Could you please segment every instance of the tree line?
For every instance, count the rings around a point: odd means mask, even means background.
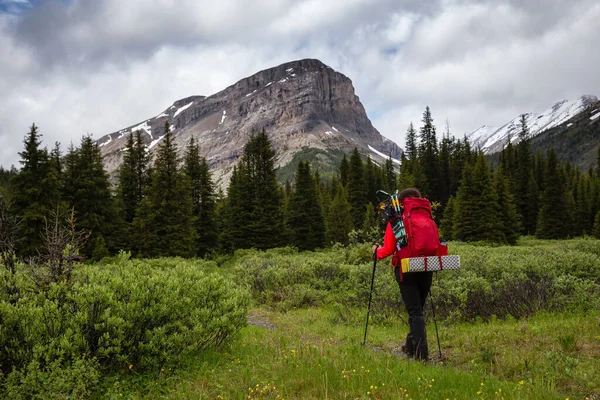
[[[375,193],[379,188],[389,192],[408,187],[416,187],[433,202],[442,235],[447,239],[515,244],[520,235],[534,235],[540,238],[557,239],[590,234],[600,237],[600,167],[583,172],[569,163],[561,163],[552,149],[545,154],[531,151],[529,130],[522,116],[518,145],[509,140],[500,154],[498,164],[491,165],[482,152],[472,148],[467,138],[455,139],[447,123],[440,142],[431,112],[427,106],[418,131],[410,123],[399,170],[389,157],[381,166],[369,157],[364,159],[356,149],[341,159],[337,173],[327,180],[306,161],[298,163],[294,182],[277,183],[275,166],[276,154],[265,131],[253,133],[232,173],[226,195],[216,189],[210,170],[196,139],[192,137],[181,152],[175,143],[168,123],[152,163],[139,131],[128,136],[116,185],[112,186],[103,165],[99,145],[89,136],[83,136],[78,147],[71,145],[63,156],[57,143],[51,151],[43,147],[38,127],[34,123],[24,140],[20,170],[0,170],[0,211],[7,217],[0,227],[0,253],[14,247],[17,256],[25,258],[36,255],[44,245],[40,232],[47,230],[49,215],[75,213],[77,228],[90,234],[81,251],[84,256],[97,260],[125,249],[140,257],[180,256],[185,257],[208,257],[245,248],[265,249],[289,245],[308,250],[359,240],[374,240],[382,235],[376,212],[378,202]]]

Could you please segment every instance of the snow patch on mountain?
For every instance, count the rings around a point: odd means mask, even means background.
[[[223,110],[222,116],[220,121],[219,124],[219,125],[223,124],[224,120],[225,122],[226,116],[226,110]]]
[[[193,101],[186,105],[181,107],[177,110],[173,116],[174,119],[178,114],[179,114],[188,108],[193,104]]]
[[[112,141],[112,138],[109,134],[108,137],[108,141],[107,141],[103,143],[99,144],[99,147],[105,146],[106,145]]]
[[[385,159],[391,159],[392,162],[397,164],[400,165],[401,165],[401,161],[400,161],[382,153],[374,148],[370,145],[368,145],[369,150],[373,151],[372,152]]]
[[[167,135],[163,135],[161,136],[157,139],[153,140],[148,147],[148,149],[152,149],[160,140],[166,136]]]
[[[526,114],[526,122],[531,136],[535,136],[543,131],[560,125],[571,118],[585,110],[590,103],[598,101],[598,97],[585,95],[574,101],[563,100],[555,104],[551,107],[539,113],[530,113]],[[509,135],[512,143],[518,142],[518,134],[521,128],[520,119],[522,117],[518,116],[512,120],[499,128],[491,127],[485,125],[471,133],[467,135],[470,141],[475,148],[480,148],[486,153],[491,153],[499,151],[506,145]]]
[[[591,116],[590,119],[590,120],[594,120],[598,118],[599,116],[600,118],[600,112],[597,112],[597,113]]]

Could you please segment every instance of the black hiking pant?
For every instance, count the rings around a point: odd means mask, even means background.
[[[409,334],[407,336],[405,347],[407,354],[412,355],[417,359],[424,360],[428,360],[428,350],[424,312],[425,303],[431,287],[433,272],[415,272],[402,274],[402,281],[400,278],[400,270],[397,266],[394,270],[396,280],[400,288],[402,299],[408,312],[408,321],[410,328]]]

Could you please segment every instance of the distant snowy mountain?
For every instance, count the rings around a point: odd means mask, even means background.
[[[530,113],[526,114],[526,119],[530,134],[533,137],[544,131],[557,126],[565,122],[584,111],[589,105],[598,102],[598,97],[591,95],[585,95],[574,101],[564,100],[558,102],[551,107],[539,113]],[[473,147],[480,148],[487,154],[499,152],[506,144],[510,134],[512,144],[518,142],[518,133],[520,130],[520,116],[516,116],[513,120],[498,128],[485,125],[471,133],[467,135],[473,146]]]

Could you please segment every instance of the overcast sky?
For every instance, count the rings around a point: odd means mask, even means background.
[[[18,165],[24,135],[33,121],[39,126],[46,146],[60,140],[64,149],[72,141],[78,146],[82,134],[91,133],[95,138],[152,117],[179,99],[192,95],[210,95],[262,69],[300,58],[317,58],[350,78],[376,129],[403,147],[406,127],[412,121],[419,127],[423,109],[429,105],[440,133],[448,119],[452,133],[458,137],[483,125],[500,125],[523,112],[540,111],[563,99],[573,100],[584,94],[600,95],[600,2],[596,0],[498,0],[476,1],[446,0],[435,1],[371,0],[170,0],[135,1],[109,0],[0,0],[0,166]]]

